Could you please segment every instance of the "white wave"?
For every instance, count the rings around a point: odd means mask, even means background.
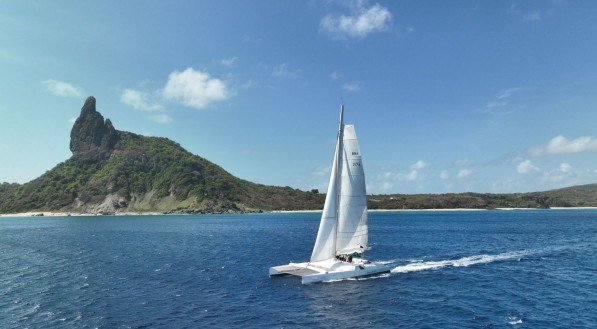
[[[534,253],[531,251],[516,251],[514,252],[510,252],[493,255],[484,254],[465,257],[459,259],[438,261],[414,262],[406,265],[398,266],[391,270],[392,273],[404,273],[439,269],[447,267],[467,267],[472,265],[485,264],[498,261],[513,260],[519,260]]]
[[[508,323],[511,325],[516,325],[521,324],[524,322],[519,317],[515,316],[508,316]]]
[[[379,273],[381,274],[376,274],[372,275],[357,277],[346,278],[338,279],[333,279],[322,281],[322,282],[326,283],[330,283],[346,281],[362,281],[376,279],[389,277],[391,275],[388,273]]]

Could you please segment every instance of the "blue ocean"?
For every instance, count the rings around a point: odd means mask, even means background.
[[[553,328],[595,328],[597,324],[597,210],[535,210],[526,211],[417,212],[371,212],[369,221],[371,250],[366,255],[368,259],[392,263],[393,272],[360,279],[304,285],[295,277],[268,278],[268,267],[309,260],[319,223],[319,213],[170,216],[0,218],[0,328],[254,328]]]

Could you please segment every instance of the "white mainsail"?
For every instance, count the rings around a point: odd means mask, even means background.
[[[355,252],[363,252],[367,247],[368,234],[367,221],[367,202],[364,173],[359,146],[353,125],[343,126],[343,105],[340,111],[339,128],[333,164],[324,207],[317,237],[311,257],[311,262],[321,261],[333,258],[339,254],[347,254]]]

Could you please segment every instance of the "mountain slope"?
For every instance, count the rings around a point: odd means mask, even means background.
[[[72,129],[70,146],[73,156],[38,178],[23,185],[5,184],[0,186],[0,212],[19,212],[37,210],[100,213],[112,213],[136,211],[183,212],[203,212],[248,211],[290,209],[319,209],[324,200],[322,195],[289,188],[260,185],[236,178],[220,167],[201,157],[191,154],[178,144],[165,138],[147,137],[114,129],[110,120],[106,120],[95,110],[95,98],[89,97]]]
[[[503,194],[475,193],[422,194],[410,195],[396,194],[388,195],[374,195],[369,197],[369,209],[438,209],[461,208],[483,209],[502,208],[538,208],[561,207],[597,207],[597,184],[589,184],[541,192]]]

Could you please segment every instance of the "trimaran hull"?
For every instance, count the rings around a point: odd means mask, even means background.
[[[269,276],[288,275],[300,276],[302,280],[302,284],[307,284],[321,282],[326,282],[351,278],[367,276],[388,272],[391,270],[391,266],[386,264],[381,264],[373,262],[369,262],[361,259],[355,259],[350,263],[333,259],[327,261],[312,263],[291,263],[287,265],[272,267],[269,270]]]

